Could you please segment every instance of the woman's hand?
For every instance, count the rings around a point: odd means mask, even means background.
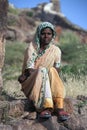
[[[56,68],[55,66],[55,69],[57,70],[58,74],[61,70],[60,68]]]
[[[30,74],[36,70],[37,69],[30,68],[29,71]]]
[[[21,83],[23,83],[26,79],[27,77],[25,75],[21,75],[18,77],[18,81]]]
[[[36,69],[30,68],[26,69],[25,70],[25,74],[27,77],[31,75]]]
[[[19,76],[18,79],[19,82],[22,83],[28,78],[26,77],[28,77],[37,69],[28,68],[30,69],[25,69],[25,73]]]

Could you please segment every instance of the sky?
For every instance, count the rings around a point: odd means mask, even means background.
[[[87,13],[86,15],[87,11],[87,0],[60,0],[61,11],[65,16],[69,20],[74,24],[78,25],[79,26],[86,30],[87,30]],[[37,6],[37,5],[45,2],[48,3],[51,1],[49,0],[9,0],[10,3],[15,4],[13,5],[17,8],[32,8]]]

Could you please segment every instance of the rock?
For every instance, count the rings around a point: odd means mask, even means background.
[[[0,101],[0,124],[2,122],[6,122],[8,116],[9,106],[9,102],[5,101]]]
[[[7,29],[6,38],[6,39],[12,41],[16,40],[16,31],[14,30],[9,29],[8,31]]]
[[[13,128],[9,125],[0,124],[0,130],[13,130]]]
[[[20,101],[22,100],[15,101],[17,100],[10,102],[9,116],[15,117],[19,117],[19,116],[23,115],[24,111],[24,104]]]
[[[74,107],[73,109],[72,99],[70,98],[65,98],[64,101],[64,107],[65,111],[69,113],[70,114],[74,113],[73,112]]]
[[[38,129],[43,130],[87,130],[87,104],[82,101],[78,99],[73,99],[69,97],[66,97],[64,101],[64,109],[70,113],[70,117],[67,121],[59,123],[56,116],[54,115],[52,115],[52,117],[50,119],[46,120],[37,119],[37,115],[35,109],[33,105],[30,101],[26,99],[14,100],[10,101],[6,101],[0,102],[1,106],[0,104],[0,130],[40,130]],[[6,116],[5,120],[2,120],[5,118],[2,118],[4,113],[4,112],[9,113]],[[82,104],[79,104],[83,102],[83,104],[84,105],[80,106]],[[79,106],[80,108],[80,114],[79,111]],[[86,97],[85,98],[86,100]],[[7,107],[8,106],[10,107]]]

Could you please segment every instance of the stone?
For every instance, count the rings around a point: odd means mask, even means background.
[[[50,119],[46,120],[40,119],[35,118],[37,117],[35,109],[32,103],[26,99],[16,100],[6,102],[8,101],[6,101],[0,102],[1,105],[0,105],[0,130],[38,130],[36,129],[45,130],[86,130],[87,128],[87,104],[85,104],[80,108],[81,113],[79,113],[79,105],[81,101],[82,100],[77,99],[69,98],[71,97],[66,97],[64,101],[64,109],[68,112],[70,113],[70,117],[67,121],[59,123],[57,120],[57,118],[54,114]],[[4,121],[3,119],[3,115],[7,108],[8,108],[8,112],[7,116]],[[10,105],[10,106],[11,107],[6,107]],[[85,98],[86,100],[86,97]]]
[[[0,101],[0,124],[2,122],[6,122],[7,121],[9,108],[9,103],[6,101]]]

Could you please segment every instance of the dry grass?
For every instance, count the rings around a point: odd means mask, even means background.
[[[87,76],[80,76],[79,78],[74,76],[65,75],[64,74],[62,78],[66,91],[66,96],[75,97],[79,96],[77,95],[82,95],[87,96]]]
[[[79,95],[82,95],[87,96],[87,76],[83,76],[82,78],[82,76],[78,78],[76,77],[75,79],[75,76],[70,76],[66,74],[67,75],[64,75],[61,77],[64,85],[65,86],[66,94],[67,97],[71,97],[75,98]],[[18,79],[13,79],[15,80],[6,80],[4,83],[3,91],[8,95],[15,98],[25,98],[25,97],[21,90],[21,86],[17,80]]]

